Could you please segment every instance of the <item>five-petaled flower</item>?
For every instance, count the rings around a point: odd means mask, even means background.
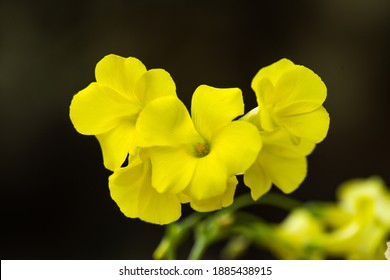
[[[302,183],[307,173],[307,161],[306,156],[312,152],[316,144],[322,141],[326,136],[329,126],[329,116],[322,104],[326,97],[326,86],[314,72],[304,66],[296,65],[289,60],[283,59],[262,69],[257,73],[252,82],[252,87],[256,94],[258,106],[245,115],[242,119],[256,125],[262,137],[264,145],[255,162],[245,173],[244,182],[250,188],[253,199],[257,199],[270,190],[273,183],[285,193],[291,193]]]
[[[114,170],[118,168],[122,165],[129,153],[134,155],[137,145],[135,127],[138,116],[146,104],[157,98],[164,96],[176,96],[176,89],[175,84],[168,72],[162,69],[152,69],[147,71],[145,66],[137,59],[132,57],[126,58],[115,55],[106,55],[96,66],[95,70],[96,82],[92,83],[74,96],[70,108],[70,117],[74,126],[79,133],[87,135],[95,135],[101,145],[105,167],[110,170]]]
[[[148,151],[153,168],[152,177],[152,184],[159,193],[179,194],[183,202],[190,202],[193,208],[199,211],[208,211],[218,209],[231,203],[236,183],[234,176],[243,173],[255,160],[262,145],[261,138],[255,126],[249,123],[232,120],[244,113],[244,105],[241,91],[237,88],[223,89],[202,85],[195,90],[192,99],[191,118],[184,104],[177,97],[165,97],[157,99],[149,103],[140,114],[136,128],[139,139],[140,146],[149,147]]]
[[[327,134],[329,126],[329,115],[322,105],[326,98],[326,87],[319,76],[309,69],[303,66],[295,64],[287,59],[282,59],[277,62],[269,66],[262,68],[255,76],[252,82],[252,88],[255,92],[259,108],[258,113],[258,120],[261,131],[273,131],[277,128],[285,128],[289,133],[294,142],[298,142],[302,139],[315,143],[321,142]]]

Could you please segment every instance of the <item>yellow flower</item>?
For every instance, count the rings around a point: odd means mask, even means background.
[[[237,182],[230,177],[243,173],[255,160],[262,144],[260,136],[255,126],[246,122],[232,120],[243,113],[244,107],[241,91],[237,88],[221,89],[203,85],[197,88],[192,97],[191,118],[184,104],[175,97],[163,97],[150,102],[139,115],[136,128],[141,146],[148,147],[153,170],[152,175],[152,184],[159,193],[180,194],[184,203],[190,201],[194,208],[203,211],[210,211],[226,206],[232,202],[232,193]]]
[[[275,227],[275,242],[270,246],[274,254],[275,254],[281,259],[323,259],[325,256],[322,250],[321,240],[324,229],[323,224],[318,220],[312,216],[310,212],[303,208],[299,208],[292,211],[283,222]]]
[[[325,240],[326,248],[329,253],[351,259],[383,259],[384,244],[390,233],[390,194],[389,190],[381,179],[377,177],[372,177],[367,179],[357,179],[348,181],[341,185],[338,191],[339,205],[340,209],[350,216],[349,221],[333,229],[328,235]]]
[[[327,133],[329,126],[329,116],[322,105],[326,97],[326,87],[319,77],[309,69],[303,66],[297,65],[286,59],[281,60],[262,69],[257,73],[252,82],[252,87],[256,94],[258,106],[245,115],[241,120],[252,123],[258,128],[263,140],[263,147],[253,165],[245,172],[244,179],[245,184],[251,189],[252,198],[256,200],[271,189],[272,183],[286,193],[290,193],[300,186],[307,174],[307,156],[314,150],[315,144],[323,140]]]
[[[151,183],[151,179],[152,169],[150,161],[146,151],[141,151],[142,157],[137,156],[133,157],[131,161],[127,167],[118,169],[109,177],[109,187],[112,199],[116,202],[120,209],[127,217],[134,218],[139,218],[144,221],[156,224],[167,224],[177,220],[181,215],[181,204],[179,198],[176,194],[164,193],[158,193]]]
[[[276,227],[276,234],[281,243],[274,245],[274,252],[284,258],[315,258],[319,257],[353,259],[383,259],[386,241],[389,237],[390,233],[390,194],[389,190],[381,179],[377,177],[372,177],[367,179],[356,179],[345,182],[339,188],[337,194],[339,202],[335,203],[311,203],[307,208],[294,210],[281,224]],[[305,253],[315,253],[309,255]]]
[[[356,179],[350,180],[342,184],[339,188],[337,194],[340,201],[341,207],[354,214],[359,213],[359,206],[362,205],[362,201],[367,201],[367,203],[372,203],[373,208],[372,210],[376,221],[390,230],[390,189],[386,185],[382,179],[376,176],[365,179]]]
[[[258,119],[261,130],[268,131],[272,131],[280,127],[284,128],[288,131],[295,142],[299,142],[302,139],[315,143],[321,142],[325,137],[327,133],[329,125],[329,115],[322,105],[326,98],[326,87],[319,76],[309,69],[303,66],[296,65],[288,59],[282,59],[277,62],[267,67],[262,68],[255,76],[252,82],[252,89],[255,91],[259,108],[258,113]]]
[[[174,82],[169,74],[164,69],[152,69],[147,71],[144,65],[137,59],[132,57],[126,58],[115,55],[106,55],[96,66],[95,72],[96,80],[84,89],[77,93],[73,98],[70,108],[70,117],[74,126],[79,133],[87,135],[95,135],[101,145],[105,167],[111,170],[114,170],[122,165],[129,153],[133,154],[137,146],[135,127],[139,113],[140,113],[145,105],[157,98],[164,96],[176,96],[176,88]]]

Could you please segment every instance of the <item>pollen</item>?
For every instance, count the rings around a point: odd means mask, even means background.
[[[202,144],[204,143],[197,143],[195,146],[195,155],[198,157],[203,157],[209,154],[210,150],[210,147],[208,143]]]

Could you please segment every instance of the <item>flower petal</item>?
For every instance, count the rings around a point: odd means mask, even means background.
[[[265,194],[270,190],[272,186],[272,182],[265,172],[258,160],[245,172],[244,177],[244,181],[245,185],[249,187],[251,191],[251,196],[255,201]]]
[[[106,132],[115,127],[123,120],[135,121],[137,115],[140,109],[139,105],[128,101],[115,91],[107,87],[92,82],[88,87],[76,94],[73,98],[70,107],[70,118],[75,128],[79,133],[87,135],[94,135]]]
[[[315,143],[319,143],[326,137],[329,127],[330,120],[329,115],[323,106],[309,113],[304,114],[300,114],[287,117],[283,117],[279,118],[282,125],[290,132],[297,137],[302,138]]]
[[[235,176],[233,176],[228,179],[226,192],[220,196],[204,200],[199,201],[197,200],[190,200],[191,204],[191,207],[195,210],[199,212],[208,212],[218,210],[224,207],[228,207],[229,206],[233,203],[236,186],[237,186],[238,182]]]
[[[190,143],[198,141],[203,141],[197,133],[187,110],[184,104],[176,97],[161,97],[151,102],[143,109],[138,118],[136,127],[139,137],[140,145],[145,147],[156,146],[176,146],[185,143]]]
[[[228,179],[230,177],[227,172],[223,164],[213,155],[210,154],[204,157],[196,159],[196,166],[194,169],[192,179],[189,185],[183,192],[192,198],[192,199],[200,201],[222,195],[226,192]]]
[[[315,147],[315,143],[302,139],[298,142],[296,142],[296,139],[291,137],[290,133],[285,129],[281,128],[270,132],[265,132],[261,133],[264,145],[264,146],[271,147],[275,150],[287,157],[294,157],[305,156],[311,154]]]
[[[95,73],[96,79],[99,84],[105,85],[113,89],[126,98],[133,102],[137,102],[136,97],[134,92],[137,80],[147,71],[143,63],[137,59],[132,57],[126,58],[116,55],[111,54],[106,56],[96,64]]]
[[[235,118],[244,113],[244,106],[241,89],[237,88],[230,88],[224,89],[211,87],[206,85],[200,85],[195,91],[192,98],[191,114],[197,131],[204,137],[206,141],[210,141],[214,132],[231,122]]]
[[[326,98],[327,94],[327,89],[320,77],[311,70],[303,66],[295,65],[292,70],[285,71],[275,85],[275,89],[277,101],[281,107],[297,102],[306,104],[306,108],[305,106],[296,107],[295,109],[299,108],[302,110],[295,113],[296,114],[312,111],[322,105]]]
[[[141,104],[145,105],[157,98],[165,96],[176,96],[176,86],[172,78],[168,72],[162,69],[151,69],[142,75],[136,84],[136,88],[135,92]]]
[[[306,176],[307,172],[307,161],[305,156],[289,156],[292,152],[285,149],[279,146],[264,145],[264,146],[258,157],[258,162],[261,166],[264,172],[277,187],[286,193],[290,193],[296,189],[302,183]]]
[[[257,98],[268,104],[275,104],[280,103],[276,106],[287,105],[296,102],[303,102],[315,104],[317,106],[310,110],[313,110],[322,105],[326,97],[326,87],[319,76],[307,67],[300,65],[296,65],[288,59],[282,59],[269,66],[263,68],[257,73],[252,81],[252,87],[256,94]]]
[[[135,152],[136,144],[136,140],[135,127],[132,123],[128,122],[123,122],[122,124],[115,128],[105,133],[96,135],[101,147],[103,155],[104,164],[106,168],[113,171],[121,166],[124,162],[129,153],[132,154]]]
[[[273,183],[285,193],[289,193],[297,189],[306,176],[307,170],[307,163],[306,156],[312,152],[315,146],[313,143],[302,140],[299,144],[294,144],[288,132],[282,128],[270,133],[262,133],[263,142],[263,146],[254,164],[245,172],[244,179],[245,184],[251,189],[252,198],[256,200],[268,191]]]
[[[262,131],[271,131],[279,126],[279,122],[274,113],[275,101],[275,90],[273,85],[268,78],[264,78],[258,82],[256,93],[256,97],[258,105],[258,109],[251,114],[256,116],[252,116],[251,121],[253,123]],[[253,118],[256,117],[257,121]]]
[[[252,81],[252,87],[255,92],[258,92],[258,87],[261,80],[265,78],[270,79],[271,83],[275,85],[280,78],[282,74],[286,71],[290,69],[293,69],[295,65],[294,64],[293,62],[285,58],[282,59],[270,65],[259,70],[259,72],[257,73]]]
[[[149,160],[144,163],[139,161],[125,168],[116,170],[109,178],[109,185],[111,196],[118,205],[120,209],[127,217],[134,218],[139,218],[144,221],[156,224],[167,224],[175,221],[181,216],[181,205],[177,195],[157,193],[151,184],[151,168]]]
[[[262,141],[257,128],[253,125],[247,122],[241,121],[234,121],[218,132],[216,133],[211,142],[210,155],[214,155],[218,160],[219,164],[225,167],[228,177],[239,174],[243,174],[252,164],[255,160],[262,146]]]
[[[181,192],[190,183],[197,163],[197,158],[190,155],[186,149],[173,147],[149,147],[149,153],[153,167],[152,184],[159,193],[173,193],[175,194]]]

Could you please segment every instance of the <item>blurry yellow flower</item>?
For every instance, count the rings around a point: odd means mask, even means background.
[[[288,59],[282,59],[277,62],[267,67],[262,68],[255,76],[252,82],[252,87],[256,94],[258,104],[259,108],[258,113],[258,120],[261,130],[267,131],[271,131],[281,127],[287,129],[295,143],[303,139],[315,143],[321,142],[325,137],[327,133],[329,125],[329,115],[322,105],[326,98],[326,87],[319,76],[309,69],[300,65],[296,65]]]
[[[280,259],[323,259],[325,255],[323,254],[321,246],[321,239],[324,228],[322,223],[314,217],[305,208],[298,208],[300,209],[293,210],[284,221],[275,227],[276,242],[272,244],[271,249]]]
[[[255,126],[246,122],[232,120],[243,113],[244,107],[241,91],[237,88],[219,89],[203,85],[197,88],[192,97],[191,118],[184,104],[175,97],[163,97],[150,102],[139,115],[136,128],[141,146],[148,147],[153,169],[152,176],[152,184],[159,193],[181,194],[182,202],[190,202],[194,208],[203,211],[215,210],[230,204],[236,183],[231,177],[243,173],[253,163],[257,156],[262,144],[260,136]]]
[[[390,190],[381,178],[375,176],[365,179],[355,179],[347,181],[340,186],[337,193],[341,206],[348,211],[355,214],[359,212],[359,207],[364,200],[372,204],[373,210],[373,216],[375,217],[375,221],[381,224],[390,230]]]
[[[390,192],[381,179],[377,177],[372,177],[367,179],[357,179],[348,181],[341,185],[338,191],[339,205],[340,210],[350,217],[343,225],[335,226],[325,237],[324,242],[327,252],[333,255],[350,259],[383,259],[384,244],[390,234]]]
[[[109,187],[112,199],[116,202],[120,209],[127,217],[134,218],[138,218],[146,222],[157,224],[167,224],[177,220],[181,215],[181,205],[178,195],[167,193],[158,193],[151,183],[152,169],[150,160],[146,152],[142,151],[142,157],[137,156],[133,157],[131,161],[127,167],[118,169],[109,177]]]
[[[164,96],[176,96],[176,90],[174,82],[169,74],[164,69],[153,69],[147,71],[144,65],[137,59],[132,57],[126,58],[115,55],[106,55],[96,66],[95,70],[96,82],[92,83],[74,96],[70,108],[70,117],[74,126],[79,133],[87,135],[95,135],[101,145],[105,167],[111,170],[114,170],[122,165],[128,154],[133,154],[137,145],[136,140],[135,127],[138,116],[146,104],[155,99]]]
[[[301,258],[308,259],[334,258],[355,259],[383,259],[386,241],[390,235],[389,219],[390,195],[389,190],[381,179],[377,177],[373,177],[366,179],[358,179],[347,181],[338,188],[338,203],[313,203],[304,208],[294,209],[281,224],[275,226],[275,234],[278,241],[271,246],[276,255],[284,259],[297,259]]]

